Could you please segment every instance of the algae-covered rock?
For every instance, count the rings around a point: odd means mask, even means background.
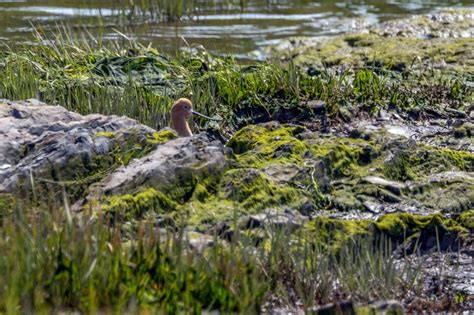
[[[442,251],[456,251],[464,244],[470,244],[473,240],[472,230],[465,226],[469,212],[467,212],[455,220],[439,214],[429,215],[415,215],[407,213],[395,213],[382,215],[377,220],[362,219],[354,220],[323,216],[319,216],[310,221],[296,233],[311,242],[329,246],[334,250],[339,250],[345,243],[359,239],[390,240],[394,249],[399,245],[403,244],[411,250],[419,250],[426,252],[434,249]]]
[[[361,33],[343,35],[332,38],[321,39],[305,38],[295,39],[285,42],[274,48],[273,54],[291,58],[295,63],[319,68],[344,65],[360,67],[365,65],[369,65],[402,71],[412,68],[428,67],[470,74],[474,73],[473,53],[474,49],[474,42],[472,34],[474,34],[473,11],[466,10],[464,11],[449,11],[441,13],[416,17],[401,21],[387,22]]]
[[[392,211],[432,212],[434,211],[459,212],[472,208],[474,201],[474,179],[472,175],[474,168],[474,154],[470,152],[436,147],[413,141],[400,135],[387,133],[385,129],[373,129],[367,134],[368,139],[356,139],[345,136],[331,136],[317,132],[311,132],[301,127],[268,123],[244,127],[229,141],[228,146],[234,150],[237,166],[241,168],[238,172],[242,173],[244,169],[251,169],[253,173],[265,178],[257,187],[264,194],[260,196],[249,190],[241,201],[252,196],[254,205],[257,200],[265,201],[268,196],[278,196],[277,190],[285,187],[301,197],[305,197],[314,210],[327,208],[345,211],[355,210],[382,213]],[[283,205],[288,199],[283,198],[278,201]],[[234,185],[229,185],[228,190],[232,193]],[[270,187],[266,192],[262,187]]]
[[[356,314],[384,315],[401,315],[405,314],[404,308],[401,303],[395,300],[383,300],[377,301],[369,304],[369,305],[356,308]]]
[[[87,178],[93,176],[118,163],[127,163],[132,157],[141,155],[154,145],[147,142],[147,137],[153,134],[152,129],[126,117],[95,115],[82,116],[69,111],[59,106],[50,106],[36,101],[26,102],[16,102],[1,101],[0,106],[0,192],[12,192],[20,188],[28,188],[42,183],[75,181],[80,182],[88,182]]]
[[[226,161],[224,155],[223,146],[218,142],[212,142],[204,135],[198,135],[193,137],[181,138],[176,139],[159,146],[152,152],[146,156],[132,161],[129,164],[118,169],[110,175],[103,186],[102,191],[106,195],[123,194],[133,191],[138,188],[149,187],[164,189],[172,195],[184,198],[194,190],[187,191],[190,186],[195,187],[199,180],[209,176],[218,178],[223,171],[226,165]]]
[[[320,315],[345,315],[356,314],[356,312],[354,304],[352,301],[342,301],[344,302],[340,302],[332,303],[319,307],[312,309],[308,312],[309,314]]]
[[[426,216],[416,216],[405,213],[398,213],[396,214],[388,214],[378,219],[371,227],[372,231],[376,233],[380,233],[388,237],[398,243],[404,242],[408,240],[412,243],[411,245],[422,250],[436,249],[444,251],[449,250],[458,250],[462,242],[472,237],[470,231],[464,227],[460,220],[455,220],[444,217],[438,214]]]
[[[107,177],[97,189],[91,188],[91,192],[87,198],[91,204],[100,204],[100,208],[113,215],[115,219],[123,219],[128,220],[140,218],[146,213],[166,214],[178,210],[179,206],[195,199],[205,199],[209,188],[219,182],[227,163],[225,158],[223,145],[218,142],[212,142],[204,134],[186,138],[180,138],[166,142],[144,157],[132,160],[128,165],[118,168]]]

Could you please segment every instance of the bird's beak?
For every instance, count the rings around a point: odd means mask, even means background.
[[[211,120],[215,120],[212,118],[207,116],[193,110],[191,110],[190,113],[194,115],[200,116],[207,119]]]

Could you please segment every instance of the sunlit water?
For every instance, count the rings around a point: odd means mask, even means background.
[[[33,24],[47,30],[53,29],[58,24],[72,25],[74,29],[82,30],[86,28],[93,34],[101,33],[106,40],[119,38],[116,30],[136,38],[145,43],[151,42],[162,51],[172,53],[186,45],[201,44],[210,51],[220,54],[232,54],[243,57],[248,56],[258,57],[258,52],[261,48],[289,37],[300,36],[326,36],[368,26],[377,22],[406,17],[415,14],[427,13],[441,8],[452,7],[473,7],[474,0],[464,1],[415,0],[411,1],[398,0],[346,1],[263,0],[242,1],[246,5],[240,6],[238,1],[232,1],[237,5],[228,5],[229,1],[221,0],[208,1],[199,0],[198,12],[190,19],[185,18],[179,23],[154,22],[149,19],[134,19],[130,21],[123,17],[117,17],[118,12],[116,1],[110,0],[93,1],[89,0],[64,1],[46,0],[33,1],[27,0],[0,0],[0,41],[8,43],[29,41],[32,37]]]

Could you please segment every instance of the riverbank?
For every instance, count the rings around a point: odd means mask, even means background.
[[[50,40],[37,33],[39,45],[1,51],[0,97],[8,99],[39,98],[46,103],[1,101],[0,186],[1,251],[0,268],[10,271],[0,278],[9,287],[0,290],[1,311],[129,311],[198,312],[215,310],[247,313],[319,311],[325,304],[348,301],[345,306],[366,313],[370,307],[382,313],[383,306],[406,311],[457,311],[473,309],[472,263],[474,191],[473,102],[472,72],[469,55],[473,37],[447,37],[454,50],[444,49],[445,40],[420,38],[419,51],[410,53],[416,64],[379,45],[401,38],[371,32],[361,35],[352,34],[304,47],[294,44],[281,55],[277,48],[278,63],[240,64],[233,59],[216,57],[203,50],[172,58],[131,41],[122,47],[82,46],[64,34]],[[168,111],[174,99],[190,95],[197,110],[219,121],[193,120],[194,138],[177,138],[172,131],[159,129],[169,125]],[[433,29],[453,26],[444,20],[462,22],[461,35],[473,27],[464,23],[470,13],[445,13]],[[371,48],[395,54],[376,63]],[[324,47],[340,47],[325,56]],[[393,60],[404,62],[404,66],[394,66]],[[329,55],[339,61],[328,64]],[[338,58],[342,52],[352,58]]]

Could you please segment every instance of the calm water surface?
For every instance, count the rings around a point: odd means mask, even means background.
[[[0,41],[10,44],[14,42],[29,42],[32,37],[32,25],[40,26],[46,30],[54,29],[58,24],[69,25],[78,30],[86,29],[94,34],[102,33],[106,40],[119,38],[116,29],[145,43],[151,42],[162,51],[172,53],[187,44],[201,44],[214,53],[223,54],[231,53],[240,56],[256,56],[260,48],[277,42],[282,39],[295,36],[324,36],[339,33],[378,22],[401,18],[416,14],[431,12],[440,8],[461,7],[474,7],[474,0],[466,1],[413,0],[409,1],[399,0],[343,1],[273,0],[243,0],[239,1],[219,0],[193,0],[197,3],[192,18],[183,18],[182,22],[165,23],[149,17],[128,19],[123,6],[117,5],[118,1],[108,0],[90,1],[84,0],[68,1],[42,0],[33,1],[27,0],[0,0]]]

